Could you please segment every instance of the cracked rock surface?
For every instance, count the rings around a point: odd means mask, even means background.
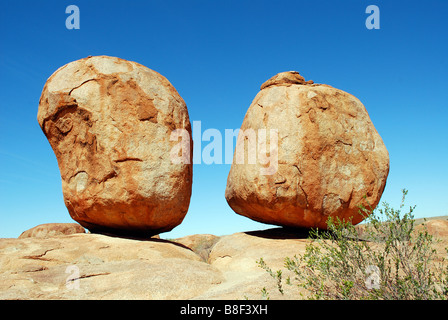
[[[337,217],[348,220],[352,218],[354,224],[361,222],[363,217],[359,212],[359,205],[376,207],[384,190],[389,170],[389,155],[363,104],[351,94],[324,84],[316,84],[312,81],[307,81],[297,72],[285,72],[276,75],[264,83],[249,108],[242,124],[238,139],[243,138],[246,154],[251,142],[249,135],[240,136],[248,130],[278,130],[278,143],[271,153],[278,153],[278,163],[265,164],[258,158],[256,163],[245,162],[240,164],[234,160],[229,173],[225,195],[230,207],[237,213],[263,223],[294,227],[314,227],[325,228],[328,217]],[[266,152],[272,143],[267,137],[264,142],[257,141],[257,154]],[[271,174],[263,174],[262,169],[268,166],[277,165]],[[257,140],[265,138],[258,135]]]
[[[170,240],[152,238],[143,240],[115,237],[97,234],[82,233],[63,235],[49,235],[45,238],[36,237],[13,239],[0,239],[0,299],[183,299],[246,299],[255,300],[262,299],[261,289],[266,288],[271,299],[301,299],[299,292],[306,295],[306,291],[295,286],[284,285],[284,296],[278,292],[276,281],[264,270],[258,266],[257,262],[261,257],[272,270],[283,270],[284,279],[295,274],[284,269],[285,258],[306,254],[306,246],[314,241],[308,238],[308,230],[289,230],[285,228],[274,228],[265,230],[242,232],[221,236],[206,234],[197,234]],[[446,249],[448,242],[448,217],[433,217],[428,221],[416,221],[416,230],[427,231],[441,242],[435,242],[438,257],[446,257]],[[362,239],[364,224],[356,227]]]
[[[171,133],[177,129],[186,129],[190,135],[189,145],[184,143],[191,160],[192,149],[191,128],[186,104],[168,80],[158,73],[140,64],[109,56],[95,56],[72,62],[60,68],[47,80],[40,99],[37,119],[56,156],[61,174],[64,201],[72,218],[91,231],[96,232],[143,234],[151,235],[170,230],[181,223],[188,209],[192,184],[192,163],[172,163],[169,152],[180,142],[170,140]]]
[[[113,237],[97,234],[73,234],[48,238],[0,239],[0,299],[175,299],[185,299],[203,293],[213,284],[222,281],[222,275],[187,248],[168,241],[154,239],[143,241]]]
[[[283,296],[276,292],[276,282],[255,262],[262,257],[274,268],[282,268],[285,256],[303,252],[307,241],[296,236],[290,237],[280,229],[254,232],[240,233],[219,237],[208,234],[193,235],[169,241],[155,238],[141,240],[84,233],[54,236],[43,238],[0,239],[0,299],[171,299],[262,299],[261,290],[265,286],[273,299],[293,299],[297,293],[294,287]],[[209,252],[204,255],[204,248]]]

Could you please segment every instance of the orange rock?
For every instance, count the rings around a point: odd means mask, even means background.
[[[75,234],[76,233],[85,233],[84,228],[80,225],[76,223],[48,223],[46,224],[42,224],[32,228],[25,231],[18,237],[19,239],[28,238],[46,238],[54,236]]]
[[[418,231],[427,231],[429,234],[434,236],[438,238],[442,238],[447,239],[448,237],[448,220],[444,220],[443,217],[438,218],[434,218],[433,220],[425,221],[414,228]]]
[[[378,203],[384,190],[389,170],[389,157],[388,152],[380,136],[373,125],[363,104],[355,97],[343,91],[327,85],[315,84],[311,81],[307,81],[296,72],[285,72],[275,76],[264,83],[248,110],[241,127],[240,135],[247,130],[272,129],[278,130],[278,147],[278,166],[273,174],[261,174],[261,169],[266,166],[259,161],[255,164],[245,163],[239,164],[234,160],[229,173],[225,195],[229,205],[237,213],[263,223],[294,227],[313,227],[326,228],[326,222],[329,216],[345,219],[352,219],[355,224],[363,220],[358,208],[360,204],[375,207]]]
[[[48,80],[44,87],[39,105],[38,120],[56,155],[62,179],[62,187],[65,203],[72,218],[93,232],[125,233],[151,235],[170,230],[181,223],[189,207],[192,183],[192,164],[171,162],[170,151],[179,142],[169,140],[174,129],[186,129],[191,134],[191,128],[186,104],[169,81],[158,73],[137,63],[113,57],[97,56],[74,61],[58,69]],[[192,142],[190,137],[190,156],[192,152]]]
[[[427,228],[429,233],[437,237],[448,237],[448,221],[446,220],[433,220],[426,223]]]

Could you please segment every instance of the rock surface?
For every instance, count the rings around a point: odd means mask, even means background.
[[[175,238],[175,242],[183,245],[189,248],[194,252],[200,256],[204,261],[208,261],[210,253],[215,244],[219,241],[220,237],[210,234],[194,234],[196,235],[191,235],[176,239]]]
[[[304,246],[306,239],[272,239],[263,236],[264,232],[258,233],[238,233],[223,237],[207,235],[195,235],[170,241],[158,239],[134,240],[97,234],[75,234],[48,238],[0,239],[0,299],[241,299],[261,299],[261,288],[266,287],[271,291],[271,298],[292,298],[293,295],[280,296],[276,291],[275,283],[266,272],[257,266],[256,261],[262,256],[272,267],[279,268],[283,265],[283,254],[294,254]],[[197,247],[198,243],[215,243],[210,249],[210,258],[205,262],[200,251],[196,253],[181,242],[190,242],[192,247]]]
[[[310,243],[307,232],[289,231],[281,228],[260,231],[242,232],[219,237],[211,235],[193,235],[169,241],[160,239],[138,240],[84,233],[54,236],[46,238],[0,239],[0,299],[208,299],[227,299],[231,300],[262,299],[261,289],[266,288],[271,299],[301,299],[300,293],[306,293],[293,286],[284,286],[285,294],[281,295],[277,290],[276,283],[266,272],[257,265],[256,261],[262,258],[273,271],[283,269],[285,280],[288,275],[284,267],[284,258],[304,254],[306,245]],[[430,224],[439,228],[428,227],[428,232],[443,241],[437,244],[436,248],[441,256],[446,257],[445,248],[448,242],[448,236],[442,236],[440,231],[446,228],[446,220],[435,219]],[[194,252],[192,248],[208,248],[209,252],[207,259],[201,256],[201,251]]]
[[[219,242],[215,244],[209,256],[209,263],[221,272],[224,280],[219,286],[212,287],[197,298],[202,299],[239,299],[248,298],[249,300],[262,298],[261,289],[265,288],[269,293],[270,299],[300,299],[299,292],[295,286],[286,286],[284,296],[279,293],[275,282],[266,271],[258,266],[257,262],[261,257],[272,270],[284,269],[284,259],[295,255],[304,254],[306,246],[311,241],[306,238],[307,234],[293,234],[281,228],[275,228],[261,231],[243,232],[221,237]]]
[[[422,231],[427,230],[429,234],[439,238],[444,241],[444,240],[448,240],[448,216],[441,216],[439,217],[418,219],[415,224],[416,225],[415,230],[418,231]]]
[[[352,218],[354,224],[361,222],[364,216],[358,213],[360,204],[375,207],[378,203],[384,190],[389,170],[389,155],[364,106],[357,98],[341,90],[328,86],[307,81],[296,72],[285,72],[277,75],[265,82],[246,113],[238,139],[248,130],[275,129],[278,133],[278,145],[272,149],[278,156],[278,162],[273,174],[264,174],[261,169],[267,166],[262,161],[238,163],[234,160],[229,173],[225,195],[229,205],[237,213],[260,222],[291,227],[313,227],[326,228],[327,217]],[[267,138],[265,146],[276,142],[271,138]],[[258,153],[263,152],[258,141]],[[245,142],[246,150],[249,142]]]
[[[62,179],[62,187],[65,203],[72,218],[86,228],[93,232],[141,234],[155,234],[170,230],[181,223],[189,207],[192,183],[192,163],[172,163],[170,152],[180,142],[169,139],[174,130],[183,129],[190,134],[189,143],[184,143],[185,153],[191,157],[192,151],[191,128],[186,104],[169,81],[158,73],[140,64],[113,57],[97,56],[74,61],[58,69],[46,82],[40,100],[37,119],[56,155]]]
[[[1,239],[0,244],[0,299],[189,299],[206,291],[209,287],[222,281],[222,276],[217,270],[205,263],[191,250],[171,242],[155,239],[144,241],[117,238],[96,234],[77,234],[43,239],[30,238],[24,239]]]
[[[76,223],[49,223],[45,224],[42,224],[25,231],[19,236],[19,239],[28,238],[46,238],[59,235],[67,235],[79,233],[85,233],[85,229],[80,225]]]

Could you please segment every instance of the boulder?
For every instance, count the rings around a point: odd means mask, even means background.
[[[364,215],[359,212],[359,205],[374,208],[379,202],[384,189],[389,170],[389,155],[363,104],[351,94],[324,84],[316,84],[311,81],[307,81],[297,72],[285,72],[275,76],[264,83],[247,111],[237,140],[244,142],[245,151],[249,152],[243,161],[237,162],[237,151],[228,176],[225,196],[230,207],[237,213],[263,223],[292,227],[311,227],[326,228],[327,217],[338,217],[356,224],[364,220]],[[265,129],[265,136],[258,134],[258,149],[251,148],[248,130],[259,133]],[[259,155],[267,150],[269,144],[269,152],[264,155],[277,163],[267,163],[263,157],[255,162],[250,162],[251,152]],[[266,170],[267,164],[272,170]]]
[[[95,56],[72,62],[58,69],[46,82],[40,99],[37,119],[57,158],[62,180],[62,189],[66,206],[73,219],[92,232],[140,235],[152,235],[168,231],[181,223],[188,210],[192,185],[192,165],[190,161],[172,161],[172,150],[180,150],[178,139],[173,139],[172,134],[176,129],[189,134],[189,140],[183,140],[181,151],[185,158],[191,159],[192,150],[191,129],[188,112],[185,102],[167,79],[158,73],[140,64],[113,57]]]
[[[174,240],[175,242],[185,246],[190,249],[201,257],[204,261],[208,261],[209,255],[214,245],[219,241],[219,237],[211,234],[194,234],[196,235],[191,235],[175,239]]]
[[[424,232],[426,231],[431,235],[437,238],[443,238],[444,240],[448,239],[448,220],[447,218],[443,219],[443,217],[437,217],[434,219],[432,219],[428,221],[424,221],[420,224],[415,227],[416,231],[419,232]]]
[[[85,229],[80,225],[76,223],[48,223],[46,224],[42,224],[32,228],[25,231],[18,237],[19,239],[28,238],[46,238],[55,236],[75,234],[76,233],[85,233]]]

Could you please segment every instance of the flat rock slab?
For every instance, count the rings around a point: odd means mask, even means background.
[[[278,294],[275,283],[265,271],[258,267],[256,261],[262,257],[274,268],[282,268],[284,256],[297,254],[304,250],[307,240],[303,239],[283,239],[272,237],[272,231],[256,231],[219,237],[211,235],[194,235],[170,241],[158,239],[137,240],[94,234],[81,234],[64,235],[45,238],[0,239],[0,299],[246,299],[262,299],[261,290],[264,286],[272,292],[271,298],[286,298]]]
[[[301,299],[297,286],[284,286],[285,294],[281,295],[277,290],[276,283],[267,272],[258,266],[257,262],[261,257],[273,271],[283,269],[285,279],[289,274],[284,269],[284,258],[303,255],[307,246],[310,242],[307,231],[289,231],[283,227],[260,231],[242,232],[219,237],[210,234],[188,236],[171,241],[160,239],[139,240],[84,233],[56,236],[45,238],[0,239],[0,299],[179,299],[222,299],[227,300],[262,299],[261,289],[266,288],[270,299]],[[436,245],[437,251],[446,256],[444,249],[448,242],[448,236],[444,236],[447,226],[447,220],[430,220],[426,225],[428,232],[443,240]]]
[[[44,239],[31,238],[23,239],[0,239],[0,299],[191,299],[224,280],[219,271],[203,261],[200,257],[189,249],[173,242],[155,239],[144,241],[110,237],[96,234],[77,234]]]

